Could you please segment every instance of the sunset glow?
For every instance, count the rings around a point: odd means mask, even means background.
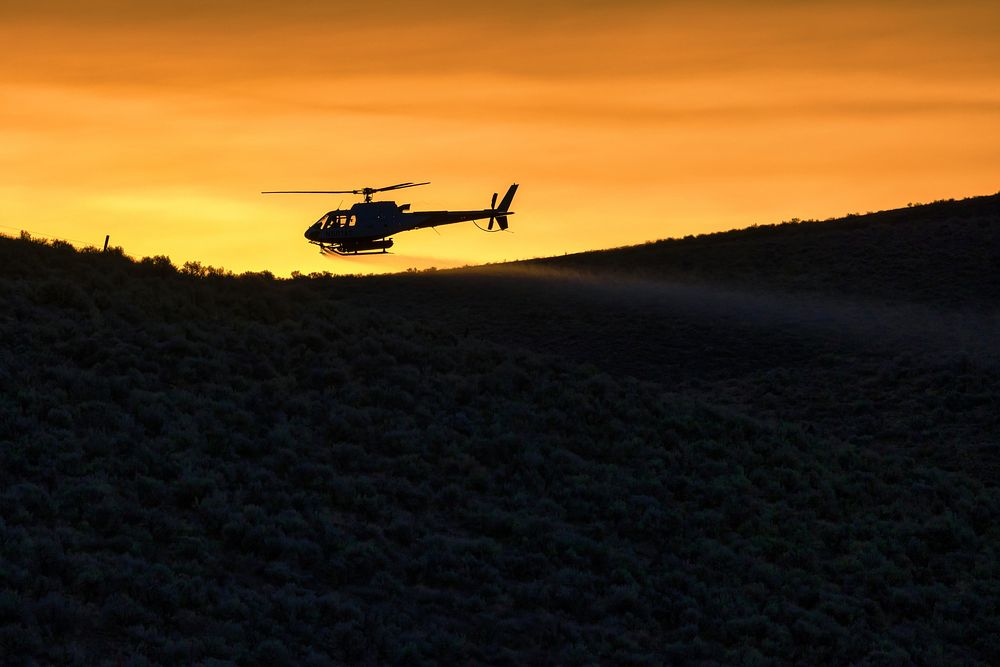
[[[711,3],[516,3],[483,11],[454,2],[400,11],[383,2],[347,9],[328,2],[282,3],[40,3],[0,9],[0,232],[15,234],[21,229],[99,246],[106,233],[131,256],[168,255],[178,264],[192,259],[233,270],[365,272],[462,265],[602,248],[800,217],[820,217],[1000,191],[1000,5],[994,2],[920,3]],[[307,225],[351,196],[262,197],[258,191],[274,189],[335,189],[427,180],[432,185],[387,196],[416,209],[485,208],[494,192],[520,182],[510,234],[484,235],[469,223],[399,235],[394,256],[349,259],[321,257],[301,236]]]

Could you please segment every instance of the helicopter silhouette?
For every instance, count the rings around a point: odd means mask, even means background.
[[[398,205],[393,201],[372,201],[373,195],[382,192],[425,185],[430,182],[417,183],[407,182],[378,188],[366,187],[358,189],[334,191],[265,191],[260,194],[348,194],[363,195],[364,201],[353,204],[350,209],[340,209],[329,211],[307,229],[304,235],[309,242],[319,246],[321,253],[333,253],[341,255],[376,254],[387,253],[394,243],[390,236],[406,231],[476,220],[489,219],[488,227],[482,231],[505,231],[508,227],[507,217],[514,214],[509,208],[518,187],[516,183],[511,185],[497,207],[498,192],[493,194],[490,208],[479,210],[409,212],[409,204]]]

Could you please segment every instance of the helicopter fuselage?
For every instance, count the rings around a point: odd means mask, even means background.
[[[490,229],[495,219],[503,230],[507,227],[506,217],[513,214],[508,208],[517,186],[512,185],[500,207],[480,210],[409,212],[409,204],[398,205],[392,201],[373,201],[356,203],[349,208],[329,211],[307,229],[304,235],[309,242],[318,245],[323,252],[331,251],[340,254],[354,254],[376,252],[385,252],[394,244],[390,236],[405,231],[484,219],[490,219]],[[494,194],[494,207],[497,198]]]

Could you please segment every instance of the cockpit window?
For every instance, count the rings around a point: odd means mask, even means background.
[[[352,214],[343,213],[335,211],[331,211],[321,217],[315,224],[322,229],[332,229],[344,227],[351,227],[355,226],[357,220],[356,215]]]
[[[353,226],[355,216],[341,213],[332,210],[320,218],[317,222],[322,229],[338,228],[348,226]]]

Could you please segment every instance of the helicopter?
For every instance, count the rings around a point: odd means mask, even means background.
[[[394,245],[391,235],[410,230],[476,220],[489,219],[488,227],[484,229],[474,222],[478,228],[491,232],[508,230],[508,216],[515,214],[509,208],[518,187],[516,183],[511,185],[497,206],[498,192],[493,194],[490,208],[480,210],[442,211],[421,211],[409,212],[410,204],[397,205],[394,201],[372,201],[375,193],[426,185],[430,182],[407,182],[378,188],[368,187],[350,190],[328,191],[265,191],[260,194],[346,194],[363,195],[364,201],[353,204],[350,209],[338,209],[327,212],[306,230],[304,236],[309,242],[318,246],[322,254],[333,253],[340,255],[384,254]]]

